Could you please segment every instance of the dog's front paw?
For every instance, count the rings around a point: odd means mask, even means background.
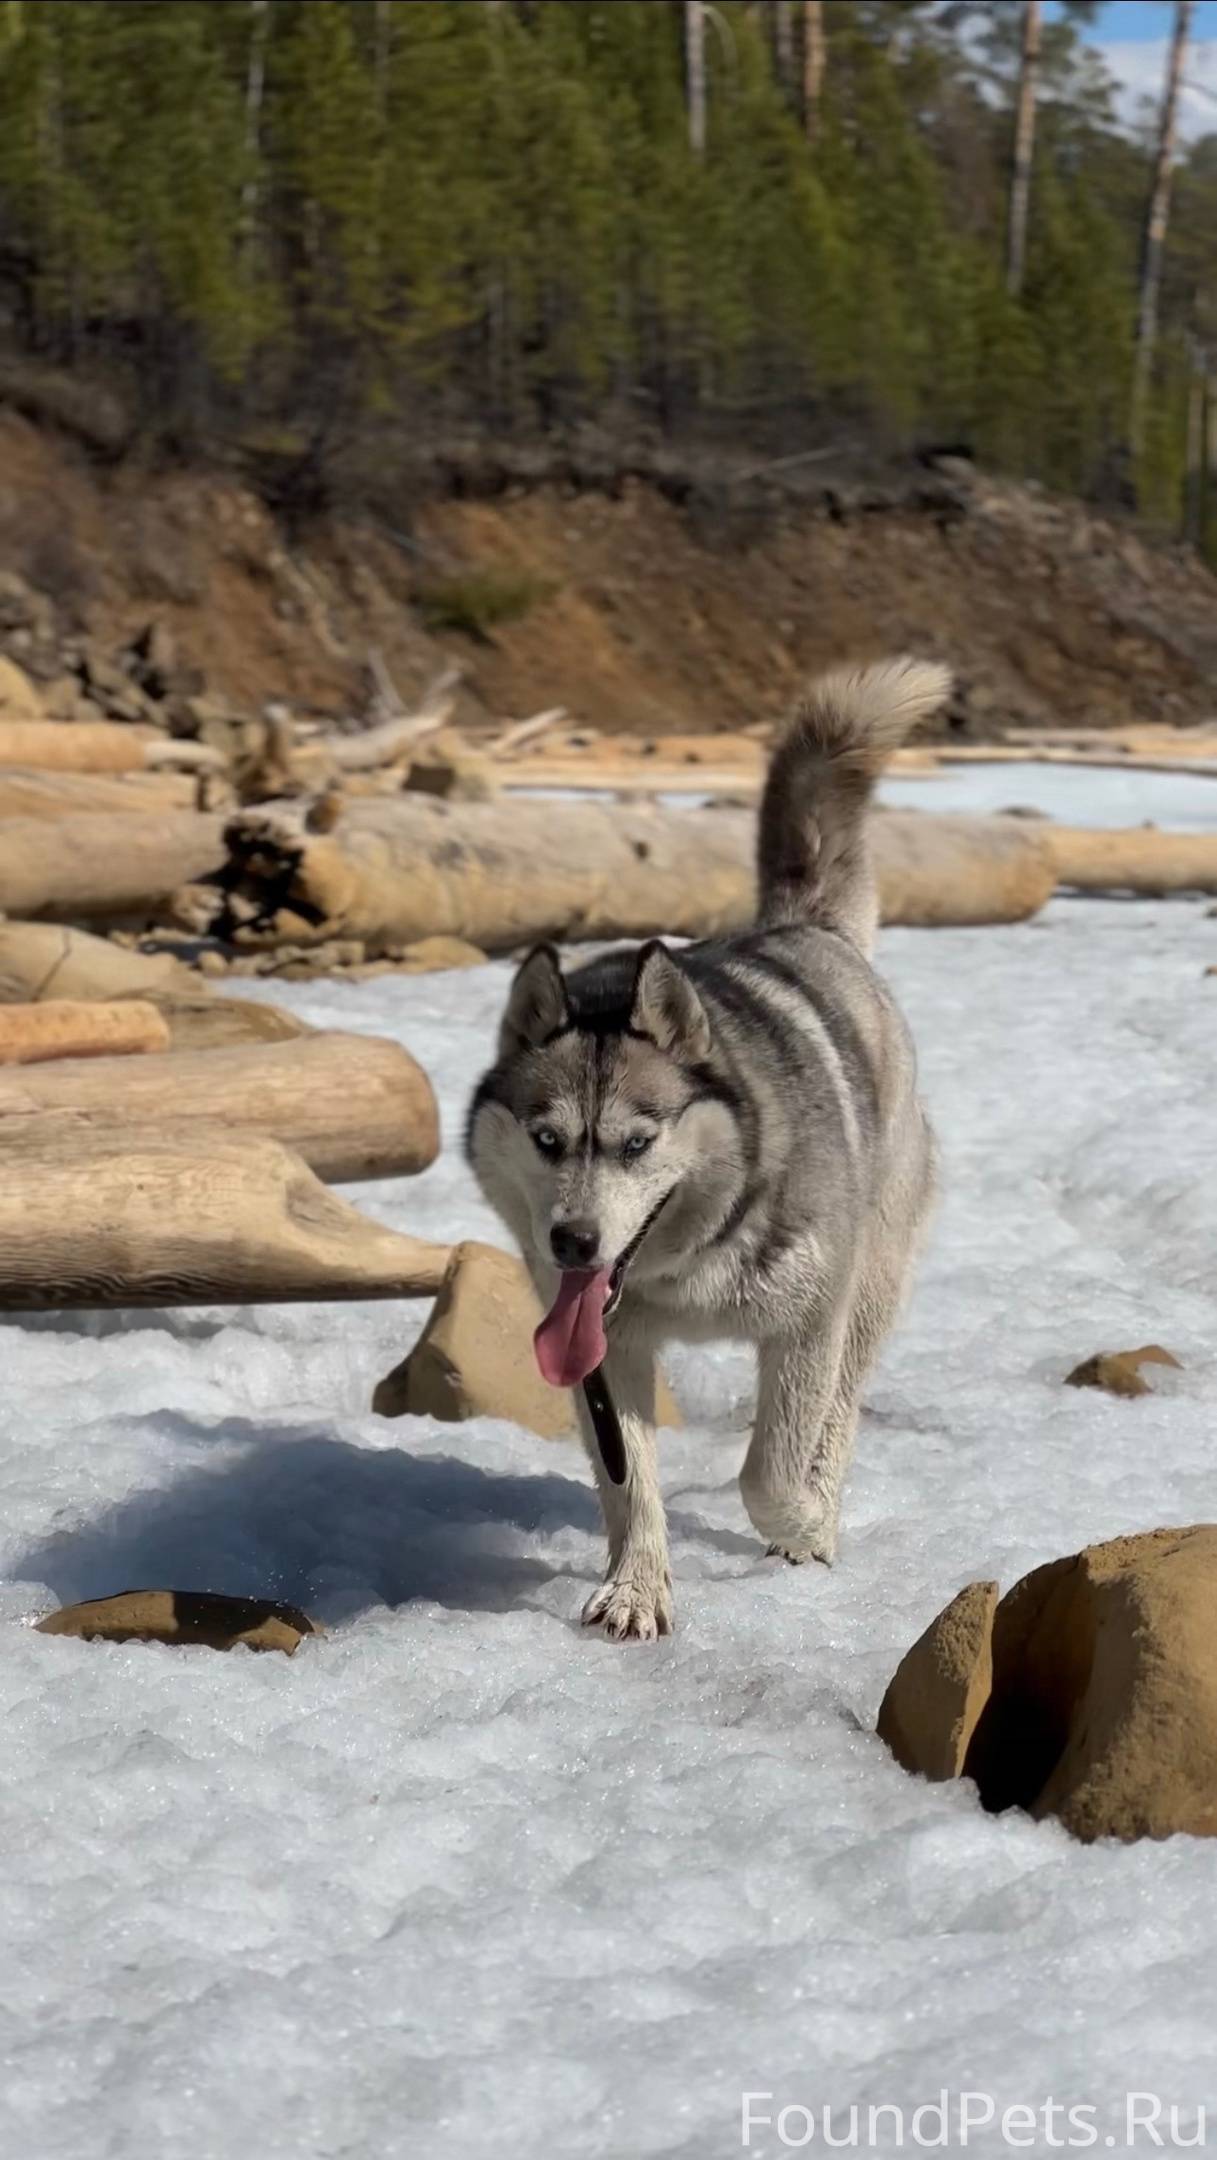
[[[836,1539],[835,1534],[830,1537],[823,1537],[807,1549],[791,1549],[782,1544],[772,1543],[767,1547],[766,1558],[783,1558],[789,1565],[798,1566],[809,1560],[818,1561],[826,1565],[832,1565],[836,1554]]]
[[[673,1611],[669,1584],[644,1576],[623,1574],[609,1577],[587,1602],[581,1615],[585,1626],[599,1625],[615,1640],[652,1640],[672,1633]]]
[[[837,1520],[835,1514],[826,1510],[816,1496],[808,1495],[795,1504],[788,1504],[781,1510],[782,1520],[765,1525],[771,1535],[766,1557],[781,1558],[795,1566],[811,1560],[832,1566],[837,1552]]]

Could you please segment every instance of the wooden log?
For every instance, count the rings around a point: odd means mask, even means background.
[[[334,1183],[411,1174],[430,1166],[439,1150],[439,1127],[436,1100],[426,1075],[402,1045],[377,1037],[318,1032],[295,1041],[252,1044],[228,1049],[174,1052],[149,1060],[94,1059],[0,1074],[0,1131],[9,1120],[37,1112],[58,1116],[65,1123],[87,1118],[142,1132],[167,1123],[222,1122],[228,1129],[272,1137],[295,1149],[317,1176]]]
[[[189,774],[143,772],[118,775],[0,768],[0,821],[34,819],[51,822],[84,814],[155,814],[193,809],[197,784]]]
[[[179,885],[213,871],[223,856],[223,818],[182,812],[137,819],[122,814],[75,815],[51,824],[37,818],[0,821],[0,912],[29,918],[113,920],[150,911]]]
[[[133,999],[112,1003],[66,1000],[0,1005],[0,1065],[23,1065],[63,1059],[104,1056],[125,1057],[165,1052],[170,1048],[170,1030],[162,1014],[149,1002]]]
[[[223,992],[163,990],[154,989],[140,994],[157,1011],[166,1025],[173,1050],[207,1050],[251,1043],[294,1040],[317,1031],[308,1022],[276,1005]],[[130,1003],[130,993],[121,993],[114,1003]]]
[[[1058,827],[1047,823],[1043,828],[1060,884],[1074,890],[1098,893],[1124,892],[1150,897],[1189,892],[1217,894],[1217,833],[1177,833],[1148,828],[1111,831]]]
[[[742,927],[752,919],[754,820],[746,811],[685,811],[580,803],[449,804],[411,797],[350,802],[332,834],[311,835],[300,820],[275,813],[246,813],[228,823],[225,890],[212,901],[209,926],[248,945],[360,939],[370,955],[433,935],[458,936],[488,951],[515,948],[540,938],[604,939],[665,933],[695,937]],[[1053,889],[1054,869],[1037,827],[1001,818],[945,818],[891,811],[875,819],[874,840],[885,920],[904,924],[1014,921],[1035,912]]]
[[[82,773],[117,773],[144,769],[144,743],[149,738],[130,726],[106,721],[68,723],[0,718],[0,765]]]
[[[0,921],[0,1005],[49,998],[102,998],[133,993],[146,996],[155,991],[198,992],[199,978],[172,955],[136,953],[105,939],[61,925],[42,922]]]
[[[24,1311],[82,1307],[154,1307],[435,1296],[443,1281],[451,1248],[403,1236],[370,1221],[324,1187],[293,1152],[268,1137],[206,1122],[143,1131],[115,1127],[101,1118],[38,1114],[0,1119],[0,1310]]]

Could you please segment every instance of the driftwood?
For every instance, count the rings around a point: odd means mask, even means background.
[[[437,702],[433,708],[417,714],[395,717],[353,735],[326,735],[311,745],[312,751],[321,753],[340,774],[366,772],[407,762],[418,743],[444,727],[454,708],[455,698],[447,697]]]
[[[144,745],[148,738],[128,725],[103,721],[70,723],[0,718],[0,765],[86,773],[113,773],[142,770],[145,763]]]
[[[207,1050],[253,1043],[294,1040],[316,1032],[309,1023],[275,1005],[218,992],[214,995],[207,991],[148,990],[139,996],[152,1006],[164,1021],[173,1050]],[[131,1001],[129,993],[121,993],[113,1002],[117,1007]]]
[[[103,814],[159,814],[193,809],[197,785],[188,773],[91,774],[68,771],[0,768],[0,821],[36,819],[55,822],[73,816]]]
[[[319,1177],[334,1183],[411,1174],[433,1163],[439,1146],[438,1112],[429,1080],[407,1051],[394,1042],[374,1037],[318,1032],[300,1039],[193,1052],[174,1052],[147,1060],[98,1059],[42,1066],[0,1075],[0,1131],[10,1119],[34,1112],[55,1113],[64,1124],[88,1117],[141,1133],[168,1123],[221,1121],[228,1129],[270,1136],[294,1148]]]
[[[36,818],[0,821],[0,913],[58,920],[113,920],[152,909],[183,882],[211,872],[223,857],[223,818],[182,812],[137,819],[125,814],[73,816],[51,824]]]
[[[444,1279],[450,1249],[402,1236],[370,1221],[324,1187],[295,1154],[272,1139],[216,1123],[131,1131],[88,1116],[77,1121],[48,1114],[0,1118],[0,1311],[434,1296]]]
[[[1148,897],[1187,892],[1217,894],[1217,834],[1166,832],[1151,828],[1111,831],[1059,827],[1045,823],[1043,829],[1055,863],[1058,882],[1067,888],[1096,893],[1125,892]]]
[[[65,1000],[0,1006],[0,1065],[22,1065],[83,1057],[143,1055],[164,1052],[170,1048],[170,1028],[156,1007],[144,1001],[133,999],[112,1003]]]
[[[86,932],[47,922],[0,921],[0,1003],[38,1001],[48,998],[104,998],[132,993],[144,996],[160,991],[198,992],[198,977],[170,954],[141,954]]]
[[[249,945],[359,939],[370,955],[433,935],[460,936],[488,951],[509,949],[544,936],[591,939],[666,933],[699,936],[744,925],[752,913],[754,820],[746,811],[676,811],[583,803],[448,804],[410,797],[348,803],[334,833],[311,836],[298,818],[248,813],[229,822],[224,888],[209,900],[208,925]],[[1036,827],[1006,819],[936,818],[917,813],[889,813],[876,820],[875,842],[886,921],[911,924],[1010,922],[1034,913],[1053,889],[1055,870]]]

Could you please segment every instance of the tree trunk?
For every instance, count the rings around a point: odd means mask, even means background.
[[[56,1114],[63,1124],[99,1122],[137,1133],[153,1132],[165,1125],[220,1121],[228,1131],[261,1135],[294,1148],[318,1177],[334,1183],[411,1174],[430,1166],[439,1151],[439,1125],[434,1095],[426,1075],[400,1044],[375,1037],[319,1032],[296,1040],[201,1051],[170,1052],[156,1058],[76,1060],[0,1074],[0,1133],[11,1119],[36,1111]]]
[[[688,138],[690,150],[699,157],[704,154],[706,137],[705,20],[705,0],[684,0],[684,41]]]
[[[401,1235],[370,1221],[325,1188],[291,1151],[270,1138],[206,1123],[141,1132],[95,1120],[33,1115],[0,1119],[0,1311],[31,1311],[81,1307],[159,1307],[433,1296],[443,1283],[451,1249]]]
[[[1172,38],[1160,117],[1158,142],[1143,245],[1135,344],[1130,429],[1130,441],[1134,457],[1144,448],[1146,414],[1156,340],[1160,287],[1171,194],[1179,96],[1193,9],[1193,0],[1176,0]]]
[[[146,767],[145,744],[148,738],[126,725],[104,721],[71,723],[33,720],[0,720],[0,766],[97,774],[143,771]]]
[[[270,24],[270,0],[249,0],[250,22],[245,91],[245,154],[249,170],[242,189],[243,246],[250,251],[255,246],[259,198],[259,167],[261,152],[261,122],[264,96],[266,49]]]
[[[1204,522],[1206,402],[1206,375],[1203,355],[1193,347],[1191,355],[1188,387],[1182,532],[1185,540],[1197,547],[1202,543]]]
[[[175,990],[197,995],[200,978],[170,954],[141,954],[99,937],[61,925],[42,922],[0,921],[0,1004],[62,998],[87,999]]]
[[[1029,204],[1034,155],[1041,25],[1041,0],[1023,0],[1022,42],[1008,219],[1006,282],[1010,296],[1019,297],[1024,281]]]
[[[826,61],[826,42],[822,0],[804,0],[803,15],[803,113],[805,133],[809,142],[814,142],[818,134],[822,87]]]
[[[795,61],[793,0],[772,0],[772,24],[775,70],[779,84],[785,97],[793,102],[795,91]]]
[[[0,822],[0,913],[69,921],[81,917],[117,921],[128,915],[148,913],[182,883],[204,875],[223,859],[223,818],[180,812],[139,819],[127,813],[71,816],[53,824],[36,818]]]
[[[0,1067],[94,1056],[127,1056],[166,1052],[170,1049],[170,1029],[162,1013],[152,1004],[129,998],[114,1003],[62,1000],[0,1006]]]
[[[0,826],[12,820],[58,823],[68,817],[113,813],[127,817],[190,811],[196,799],[197,783],[192,776],[170,772],[100,773],[5,767],[0,768]]]
[[[704,811],[516,799],[488,804],[444,804],[421,796],[354,800],[334,833],[314,837],[275,815],[246,813],[229,824],[226,891],[216,893],[210,926],[246,945],[305,944],[354,937],[373,955],[434,935],[460,936],[486,950],[510,950],[545,937],[592,939],[668,934],[701,936],[744,927],[753,920],[755,817],[724,808]],[[874,820],[874,848],[886,921],[923,924],[1016,920],[1037,910],[1053,888],[1053,871],[1038,828],[1008,820],[887,812]]]
[[[1045,825],[1045,839],[1054,860],[1059,884],[1072,889],[1097,893],[1126,892],[1148,897],[1187,892],[1217,894],[1217,834],[1174,833],[1142,828],[1111,831],[1083,828],[1075,829]]]

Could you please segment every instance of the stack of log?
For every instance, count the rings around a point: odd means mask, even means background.
[[[424,1072],[397,1043],[311,1030],[276,1008],[211,993],[207,976],[466,964],[546,937],[579,940],[716,933],[747,923],[753,906],[753,814],[772,731],[760,724],[734,737],[599,738],[552,708],[468,738],[453,728],[458,681],[450,670],[408,708],[373,655],[374,699],[359,723],[226,708],[152,626],[114,661],[90,652],[42,688],[0,656],[0,1308],[433,1295],[460,1256],[370,1223],[328,1186],[424,1170],[439,1146],[436,1104]],[[1217,838],[1066,830],[1047,820],[887,812],[875,819],[873,843],[885,921],[912,926],[1018,921],[1056,891],[1217,892]],[[1114,747],[1121,761],[1217,768],[1217,744],[1140,737]],[[1046,745],[1052,754],[1091,762],[1099,748],[1075,733]],[[906,753],[905,768],[932,770],[938,747]],[[1039,737],[1001,754],[1041,756]]]
[[[206,693],[197,675],[177,667],[166,637],[152,625],[112,664],[91,652],[48,693],[0,656],[0,914],[8,917],[0,958],[17,987],[39,980],[36,938],[20,967],[12,957],[19,924],[85,926],[133,946],[155,932],[157,972],[165,988],[172,955],[208,973],[295,973],[451,964],[517,948],[538,936],[606,938],[664,932],[694,936],[745,922],[751,905],[751,819],[772,732],[764,723],[731,737],[601,738],[551,708],[469,739],[453,728],[458,676],[450,669],[409,709],[373,655],[374,697],[360,725],[296,717],[280,706],[240,714]],[[1055,888],[1146,893],[1217,890],[1217,839],[1207,835],[1071,830],[1046,820],[949,817],[893,810],[876,821],[875,849],[886,922],[927,925],[1012,921],[1033,913]],[[939,743],[902,754],[903,769],[933,771],[944,756],[1043,757],[1217,771],[1217,740],[1196,730],[1099,742],[1084,730],[966,750]],[[80,976],[81,951],[57,963],[57,995]]]
[[[34,998],[0,1004],[0,1309],[419,1296],[438,1290],[450,1250],[388,1232],[327,1191],[328,1184],[415,1174],[434,1161],[439,1143],[438,1107],[426,1076],[407,1050],[392,1041],[313,1029],[272,1007],[144,984],[138,995]]]

